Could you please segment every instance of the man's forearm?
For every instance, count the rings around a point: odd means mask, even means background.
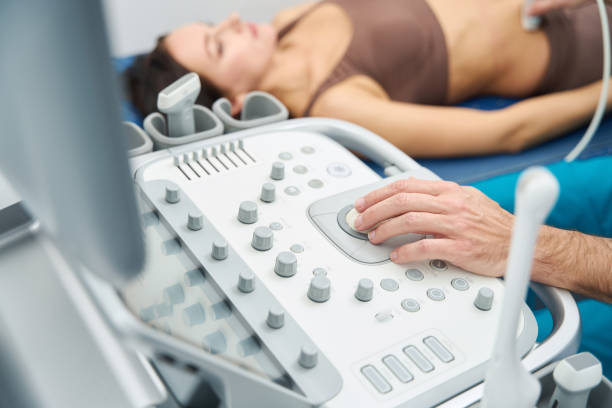
[[[607,302],[612,302],[612,239],[593,236],[574,231],[563,230],[551,227],[543,226],[539,234],[532,273],[532,280],[549,285],[563,288]]]

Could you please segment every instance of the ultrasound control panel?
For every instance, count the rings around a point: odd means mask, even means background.
[[[492,349],[504,291],[503,280],[474,275],[438,258],[401,266],[389,262],[390,249],[405,242],[433,238],[410,234],[376,247],[350,226],[352,204],[356,198],[394,179],[383,179],[342,146],[320,133],[296,130],[252,134],[223,142],[208,141],[150,162],[137,170],[136,182],[141,194],[143,222],[149,256],[145,273],[122,292],[130,310],[153,327],[258,373],[304,396],[315,405],[335,407],[373,406],[390,407],[429,407],[446,400],[481,381]],[[531,312],[525,308],[516,334],[520,352],[525,354],[535,342],[537,329]],[[394,177],[436,178],[430,171],[420,169]]]

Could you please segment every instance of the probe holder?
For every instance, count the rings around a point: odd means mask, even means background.
[[[287,108],[275,97],[267,93],[260,91],[253,91],[246,96],[240,117],[240,119],[235,119],[231,114],[231,102],[226,98],[220,98],[212,106],[213,111],[221,120],[225,126],[226,133],[228,133],[278,122],[288,119],[289,114]]]
[[[124,121],[122,124],[123,130],[128,142],[128,156],[132,157],[148,153],[153,150],[153,143],[150,138],[142,128],[132,122]]]

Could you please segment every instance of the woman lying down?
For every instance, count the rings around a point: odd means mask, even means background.
[[[201,76],[203,90],[197,103],[210,107],[215,98],[225,96],[232,102],[232,114],[237,114],[248,91],[259,90],[270,92],[285,104],[293,117],[315,116],[342,119],[358,124],[382,136],[412,156],[453,156],[517,151],[553,138],[588,121],[595,108],[601,87],[602,63],[602,43],[600,23],[595,1],[571,9],[552,11],[545,16],[540,30],[528,32],[521,27],[521,0],[322,0],[281,11],[270,24],[247,23],[234,14],[217,25],[194,23],[180,27],[160,39],[152,53],[139,57],[126,74],[128,88],[133,102],[143,115],[156,111],[157,92],[190,70]],[[451,106],[478,95],[527,98],[509,107],[494,112]]]

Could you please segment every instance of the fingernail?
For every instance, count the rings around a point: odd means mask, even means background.
[[[361,225],[363,221],[361,215],[360,215],[355,219],[354,224],[354,226],[358,229]]]
[[[365,200],[362,198],[360,198],[356,200],[354,204],[354,207],[358,210],[364,206],[365,204]]]
[[[375,237],[375,231],[373,231],[375,230],[371,231],[368,233],[368,237],[371,242]]]
[[[397,252],[393,251],[392,251],[390,255],[390,259],[394,262],[396,261],[398,256]]]

